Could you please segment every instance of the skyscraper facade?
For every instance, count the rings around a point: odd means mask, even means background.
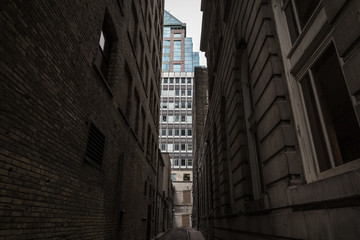
[[[191,215],[193,202],[192,195],[192,107],[194,67],[199,65],[199,52],[193,52],[192,43],[192,38],[186,37],[186,24],[179,21],[176,17],[165,11],[164,16],[163,48],[162,65],[161,106],[160,127],[160,148],[162,152],[169,152],[171,163],[171,176],[175,188],[174,195],[174,217],[173,221],[174,227],[184,227],[191,226]]]

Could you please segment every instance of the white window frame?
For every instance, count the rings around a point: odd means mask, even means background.
[[[304,76],[308,75],[313,88],[314,80],[310,68],[314,65],[331,44],[334,44],[333,36],[333,32],[329,31],[323,42],[318,46],[309,59],[296,76],[291,74],[291,70],[298,64],[305,51],[310,45],[320,30],[328,20],[324,8],[320,4],[308,22],[299,34],[298,39],[292,44],[289,33],[285,15],[281,0],[273,0],[272,5],[280,46],[288,89],[291,102],[299,147],[302,158],[304,172],[306,181],[310,183],[356,169],[360,168],[360,159],[355,160],[327,170],[320,172],[316,153],[311,132],[304,99],[300,83]],[[327,130],[323,131],[327,142],[328,154],[331,155],[330,159],[332,166],[334,166],[331,152],[328,141]],[[316,90],[314,93],[317,107],[319,108],[318,96]],[[322,113],[319,111],[320,120],[323,128],[324,124]],[[341,66],[342,60],[336,51]],[[297,19],[297,14],[295,10],[295,16]]]

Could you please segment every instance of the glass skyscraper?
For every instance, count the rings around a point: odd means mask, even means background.
[[[194,67],[199,65],[199,52],[193,52],[192,38],[186,36],[186,24],[180,21],[168,12],[164,11],[164,18],[162,72],[161,99],[160,134],[160,151],[169,153],[171,161],[172,174],[171,175],[175,189],[174,196],[174,217],[173,222],[174,227],[184,227],[191,226],[191,215],[193,202],[192,197],[192,183],[193,179],[192,168],[192,108]]]

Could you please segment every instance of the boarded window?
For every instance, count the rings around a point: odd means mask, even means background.
[[[184,204],[191,203],[191,194],[190,190],[184,190],[183,193],[183,202]]]

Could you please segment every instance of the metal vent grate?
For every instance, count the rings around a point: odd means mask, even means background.
[[[105,140],[105,136],[92,124],[91,124],[89,132],[87,147],[86,152],[86,160],[90,162],[100,166],[102,162],[102,159],[104,150]]]

